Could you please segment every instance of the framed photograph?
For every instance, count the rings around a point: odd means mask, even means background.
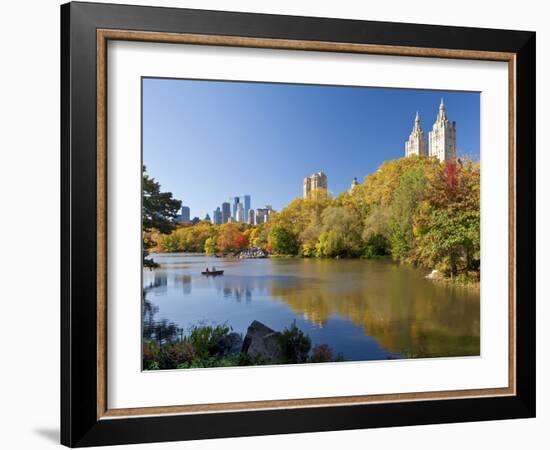
[[[71,447],[535,417],[535,33],[531,32],[71,2],[61,7],[62,339],[61,443]]]

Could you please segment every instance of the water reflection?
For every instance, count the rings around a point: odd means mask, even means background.
[[[175,278],[176,285],[181,285],[183,294],[186,295],[191,294],[191,281],[192,279],[190,275],[176,275]]]
[[[167,293],[167,288],[168,280],[166,272],[158,270],[153,272],[153,279],[148,282],[144,287],[153,292],[157,295],[162,295]]]
[[[161,268],[152,272],[144,270],[144,286],[152,294],[151,301],[159,311],[159,317],[185,328],[200,322],[228,323],[238,332],[245,333],[248,326],[253,320],[260,320],[272,328],[280,330],[295,320],[300,328],[310,335],[314,344],[326,343],[347,359],[362,360],[395,357],[421,357],[479,355],[479,293],[468,289],[437,285],[425,279],[422,271],[385,262],[357,260],[322,260],[280,259],[250,260],[211,259],[203,256],[170,255],[154,255]],[[203,277],[199,272],[208,265],[225,270],[223,277]]]

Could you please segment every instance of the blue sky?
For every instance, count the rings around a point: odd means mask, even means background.
[[[321,170],[327,174],[329,189],[335,196],[348,188],[354,176],[361,181],[384,161],[403,157],[405,143],[413,126],[416,110],[420,113],[421,125],[427,135],[436,117],[440,100],[444,99],[449,119],[457,122],[457,146],[459,155],[466,154],[475,159],[479,159],[480,135],[480,93],[447,91],[329,86],[143,78],[143,160],[149,174],[161,183],[162,190],[169,191],[191,209],[191,216],[203,217],[234,195],[251,194],[253,209],[270,203],[278,211],[293,199],[302,195],[302,183],[305,176]]]

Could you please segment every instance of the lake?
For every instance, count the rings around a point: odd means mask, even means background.
[[[480,315],[479,290],[435,283],[424,278],[429,271],[396,264],[389,261],[352,259],[348,260],[283,258],[251,259],[243,260],[177,253],[157,254],[151,255],[161,267],[153,271],[143,270],[143,282],[147,300],[159,309],[154,318],[169,320],[185,330],[196,324],[226,324],[244,336],[251,321],[257,320],[279,332],[293,323],[312,338],[312,345],[325,344],[346,360],[375,360],[397,358],[479,355]],[[207,277],[200,274],[207,266],[226,271],[223,276]]]

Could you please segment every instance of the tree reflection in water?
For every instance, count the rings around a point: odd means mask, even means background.
[[[236,260],[171,254],[156,256],[162,267],[153,273],[144,273],[145,285],[153,305],[159,305],[166,320],[158,328],[148,311],[159,312],[152,307],[144,306],[144,334],[155,339],[171,339],[177,335],[179,326],[190,326],[205,320],[215,323],[227,323],[240,333],[246,333],[247,326],[254,320],[259,320],[276,329],[286,326],[294,318],[317,342],[326,343],[349,359],[382,359],[386,357],[423,357],[480,355],[480,305],[479,290],[437,284],[425,278],[425,273],[411,267],[401,266],[387,261],[278,259],[240,261]],[[202,268],[213,265],[226,270],[223,277],[204,277],[199,274]],[[223,299],[235,299],[235,304],[229,303]]]
[[[154,341],[161,345],[167,343],[173,343],[181,339],[184,331],[176,325],[176,324],[165,319],[157,320],[156,321],[155,316],[159,311],[159,307],[152,304],[147,298],[147,290],[143,290],[142,305],[142,333],[144,341]]]

